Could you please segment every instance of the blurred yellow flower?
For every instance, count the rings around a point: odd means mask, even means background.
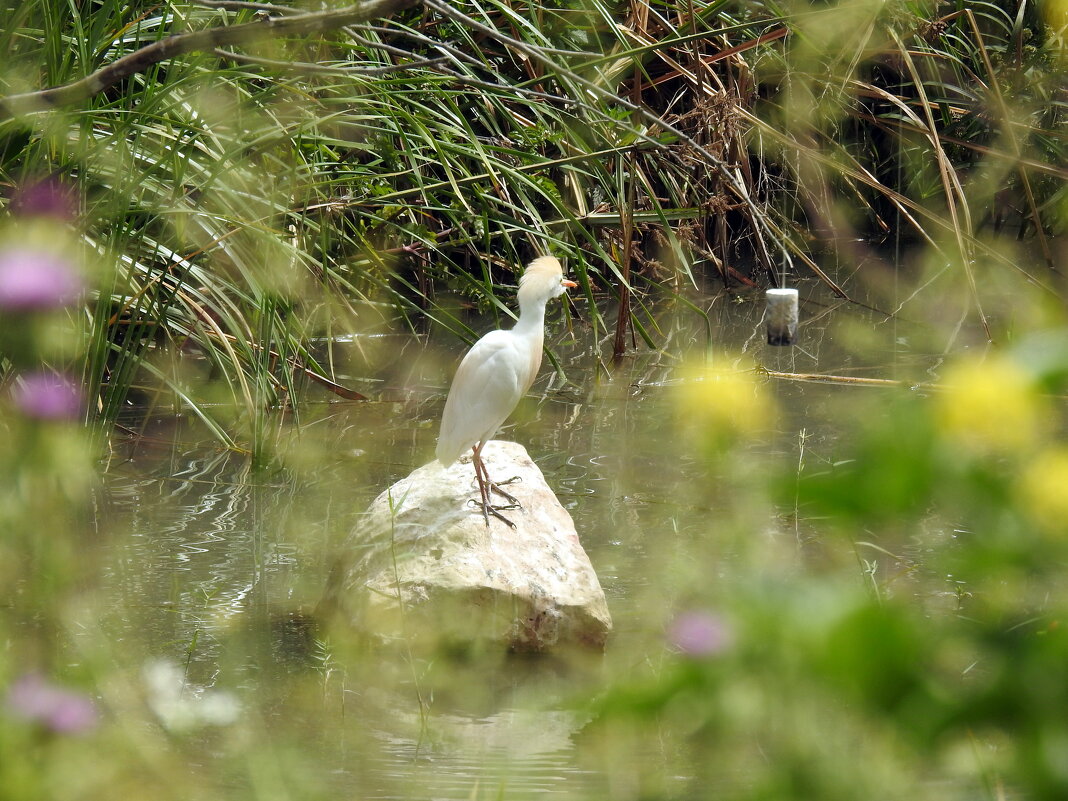
[[[1018,452],[1031,446],[1037,441],[1043,422],[1043,404],[1028,375],[1018,366],[1004,357],[995,356],[982,360],[966,360],[953,365],[944,375],[945,391],[938,396],[936,413],[942,432],[955,443],[981,453],[1006,454]]]
[[[681,384],[677,387],[676,406],[683,425],[695,428],[714,443],[725,444],[766,430],[774,424],[776,416],[775,403],[755,374],[751,371],[729,370],[691,365],[680,370]]]
[[[1049,27],[1049,39],[1053,49],[1059,51],[1060,58],[1065,59],[1068,54],[1068,47],[1066,47],[1066,38],[1068,38],[1068,0],[1042,0],[1039,6],[1046,23]]]
[[[1016,488],[1021,511],[1046,533],[1062,537],[1068,534],[1068,451],[1068,447],[1060,445],[1044,450],[1031,460],[1019,478]]]

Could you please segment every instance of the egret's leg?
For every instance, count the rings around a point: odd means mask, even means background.
[[[490,505],[488,501],[489,492],[483,475],[484,467],[481,460],[477,444],[473,449],[473,455],[472,460],[479,489],[481,502],[480,504],[487,528],[489,525],[489,514],[488,510]]]
[[[472,448],[478,463],[481,468],[480,489],[482,489],[484,480],[487,489],[486,494],[485,501],[490,502],[490,492],[495,492],[509,502],[509,507],[497,507],[500,508],[522,508],[522,505],[517,498],[502,489],[502,485],[513,483],[521,480],[521,476],[514,476],[506,480],[498,482],[494,482],[489,476],[484,464],[481,460],[480,451],[485,443],[480,443]],[[478,468],[476,465],[476,476],[478,473]]]
[[[509,506],[497,508],[522,508],[522,505],[516,497],[502,489],[502,485],[513,483],[521,480],[520,476],[514,476],[506,480],[498,482],[493,481],[489,476],[484,463],[482,463],[482,472],[483,478],[488,489],[487,496],[488,502],[491,498],[490,492],[495,492],[509,502]]]
[[[481,500],[480,506],[482,510],[487,527],[489,526],[489,516],[492,515],[501,520],[512,528],[516,528],[515,524],[499,512],[501,507],[495,507],[491,501],[491,490],[495,490],[499,493],[513,502],[517,508],[519,503],[509,495],[498,488],[489,478],[484,464],[481,458],[480,452],[483,442],[472,447],[473,455],[472,461],[475,467],[476,479],[479,485]]]

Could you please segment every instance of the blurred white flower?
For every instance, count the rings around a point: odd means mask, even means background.
[[[205,726],[224,726],[236,721],[241,711],[240,704],[234,695],[225,691],[207,689],[186,683],[182,669],[168,660],[162,659],[146,663],[142,672],[149,705],[166,729],[180,733]]]

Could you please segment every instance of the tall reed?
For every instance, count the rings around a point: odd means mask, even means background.
[[[9,58],[0,72],[8,113],[0,116],[0,174],[12,206],[22,187],[46,175],[75,188],[81,208],[71,226],[92,255],[94,291],[86,303],[90,357],[83,376],[95,399],[91,419],[105,431],[128,409],[180,408],[196,414],[230,447],[260,449],[272,409],[297,409],[310,381],[348,398],[360,395],[334,367],[330,338],[396,327],[423,331],[428,320],[470,337],[463,315],[437,297],[446,285],[500,316],[500,286],[514,283],[514,266],[547,249],[566,257],[588,300],[590,337],[614,331],[613,351],[659,343],[652,298],[720,283],[739,288],[814,276],[834,294],[896,309],[898,298],[885,296],[886,275],[937,276],[992,338],[987,287],[1018,281],[1057,296],[1057,244],[1065,209],[1064,94],[1060,42],[1034,13],[983,1],[944,15],[933,5],[845,0],[836,4],[580,2],[558,7],[504,1],[383,5],[393,16],[289,35],[321,11],[248,3],[164,3],[144,12],[108,0],[74,12],[57,0],[22,5],[0,35]],[[34,91],[67,85],[180,32],[254,30],[265,14],[292,26],[155,61],[141,59],[132,75],[70,103],[70,93],[34,107]],[[602,317],[611,297],[620,311]]]

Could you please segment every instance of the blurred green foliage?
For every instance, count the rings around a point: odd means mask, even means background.
[[[596,341],[613,323],[597,301],[618,298],[625,308],[613,325],[657,347],[655,316],[642,300],[717,281],[730,285],[816,274],[838,295],[884,294],[888,271],[932,269],[930,297],[945,295],[997,335],[1003,287],[1057,296],[1050,280],[1066,206],[1062,35],[1058,3],[1013,9],[1000,2],[971,2],[953,10],[926,3],[714,3],[622,6],[583,0],[551,4],[425,5],[399,11],[387,20],[306,35],[266,37],[148,65],[129,79],[55,108],[23,99],[0,115],[0,208],[17,213],[17,195],[40,178],[59,180],[71,191],[70,224],[93,281],[86,299],[87,347],[79,371],[90,396],[89,420],[106,431],[129,406],[186,409],[203,419],[222,443],[268,458],[278,410],[300,413],[300,402],[326,386],[344,396],[367,389],[365,364],[348,362],[334,337],[444,328],[471,339],[463,308],[471,305],[504,320],[501,290],[530,256],[550,250],[566,258],[587,302],[583,317]],[[256,23],[255,7],[169,2],[147,9],[107,0],[74,9],[56,0],[21,4],[0,29],[0,91],[5,97],[69,84],[166,36]],[[296,20],[307,9],[273,4],[266,12]],[[1025,258],[1005,233],[1028,243]],[[458,291],[462,308],[439,292]]]
[[[683,604],[723,619],[734,641],[710,653],[695,653],[683,642],[671,657],[631,671],[601,698],[591,733],[607,761],[620,750],[637,755],[655,747],[672,755],[661,772],[641,772],[637,797],[824,799],[1064,798],[1068,790],[1068,695],[1065,566],[1068,559],[1061,472],[1053,478],[1043,452],[1062,452],[1063,400],[1047,395],[1066,350],[1045,353],[1044,371],[1027,358],[1036,343],[1024,340],[1015,352],[952,360],[940,373],[945,382],[896,390],[846,390],[831,415],[841,429],[820,467],[781,465],[768,484],[771,508],[797,510],[795,524],[817,532],[806,567],[780,553],[798,548],[785,527],[770,539],[752,532],[727,534],[740,554],[713,586],[689,586]],[[738,440],[726,440],[719,427],[738,424],[718,413],[704,419],[704,452],[737,465]],[[716,382],[690,381],[678,394],[680,409],[693,410],[699,395],[712,407],[724,396]],[[670,776],[703,759],[708,768],[672,790]],[[769,391],[751,373],[749,394]],[[1042,343],[1060,342],[1043,333]]]
[[[675,428],[629,433],[701,472],[716,469],[717,491],[688,483],[672,488],[669,500],[705,527],[687,551],[676,529],[656,530],[634,576],[613,577],[634,595],[615,650],[602,671],[570,680],[569,711],[589,719],[568,742],[583,765],[605,775],[605,798],[1061,800],[1068,797],[1068,447],[1064,443],[1065,5],[701,2],[419,6],[382,24],[185,55],[88,97],[83,104],[0,118],[0,256],[19,250],[64,262],[85,286],[76,302],[9,293],[0,280],[0,798],[334,798],[362,785],[413,797],[402,776],[374,773],[388,747],[352,719],[389,719],[413,741],[431,740],[447,699],[474,697],[480,727],[514,665],[420,663],[368,650],[362,642],[314,642],[314,670],[289,662],[275,619],[209,621],[213,585],[144,589],[145,564],[103,564],[92,524],[108,435],[131,410],[135,429],[169,412],[196,415],[220,444],[278,472],[245,470],[235,506],[275,519],[271,501],[324,483],[323,467],[352,457],[371,440],[367,432],[334,431],[301,403],[317,388],[375,391],[376,370],[403,384],[417,359],[374,338],[397,330],[421,335],[433,324],[470,338],[464,304],[502,320],[515,267],[540,250],[568,256],[586,302],[573,329],[600,371],[610,305],[631,292],[619,317],[642,341],[660,348],[658,301],[698,310],[688,290],[715,281],[735,286],[811,273],[829,297],[844,294],[944,328],[947,358],[907,388],[844,391],[831,413],[835,440],[814,460],[792,448],[768,455],[759,444],[792,419],[777,407],[763,372],[721,358],[711,370],[673,342],[665,374],[639,388],[671,397]],[[66,84],[174,32],[250,22],[256,9],[238,4],[18,3],[0,28],[4,95]],[[148,616],[169,620],[177,633],[164,647],[137,628]],[[225,630],[229,639],[200,664],[203,630]],[[613,524],[649,498],[620,490]],[[106,609],[108,581],[124,587],[128,604]],[[268,558],[254,539],[248,549],[257,581]],[[476,783],[469,797],[499,797],[506,791]],[[1001,344],[983,357],[967,356],[992,336]],[[341,501],[311,494],[318,513]]]

